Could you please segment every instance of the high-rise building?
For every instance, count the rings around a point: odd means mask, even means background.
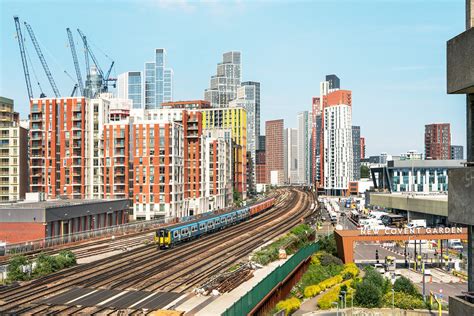
[[[255,105],[255,124],[256,144],[256,149],[260,149],[259,144],[261,129],[261,115],[260,117],[261,109],[260,84],[259,82],[251,81],[245,81],[247,82],[242,82],[242,86],[252,86],[254,94],[247,97],[249,97],[254,101]]]
[[[349,183],[353,177],[352,115],[352,100],[351,91],[347,90],[337,90],[328,94],[323,97],[323,138],[324,144],[323,157],[323,170],[324,188],[330,194],[343,194],[348,187]]]
[[[120,74],[117,79],[117,97],[121,99],[128,99],[132,100],[132,109],[142,109],[142,72],[136,71],[131,71]]]
[[[217,65],[217,73],[211,77],[209,88],[205,90],[204,95],[205,100],[210,102],[212,107],[228,107],[230,102],[237,98],[237,90],[241,85],[241,53],[234,51],[223,53],[223,61]]]
[[[284,131],[284,167],[285,183],[294,184],[299,183],[298,178],[298,129],[292,128],[286,128]]]
[[[0,97],[0,201],[16,201],[24,198],[27,190],[28,182],[28,130],[20,126],[19,116],[17,112],[14,112],[14,100],[3,97]]]
[[[307,185],[311,184],[312,164],[311,165],[312,159],[311,141],[312,133],[312,116],[308,111],[299,112],[297,117],[298,123],[298,152],[297,156],[298,166],[297,168],[298,172],[298,181],[300,184]]]
[[[237,89],[237,98],[229,103],[229,108],[245,108],[247,115],[247,154],[249,158],[247,161],[247,180],[248,190],[251,194],[256,192],[256,177],[255,173],[256,159],[256,153],[258,142],[258,136],[257,132],[259,128],[259,122],[257,122],[257,85],[246,84]]]
[[[337,75],[333,74],[329,74],[331,75],[326,75],[326,82],[330,83],[329,84],[329,90],[336,90],[340,89],[340,80]]]
[[[270,183],[272,185],[282,185],[284,182],[284,161],[283,138],[284,122],[283,118],[278,120],[274,120],[266,121],[265,126],[266,148],[266,177],[267,183]]]
[[[360,126],[352,126],[352,134],[353,156],[353,177],[352,181],[358,181],[360,178],[361,156],[361,143],[360,130]]]
[[[312,150],[312,161],[311,165],[312,171],[312,176],[311,183],[322,187],[321,170],[321,153],[323,144],[322,139],[322,109],[321,98],[317,97],[313,97],[312,102],[312,144],[311,148]]]
[[[240,107],[235,107],[231,108],[209,108],[200,110],[203,114],[203,130],[224,129],[228,129],[231,131],[232,145],[232,158],[233,186],[234,190],[241,194],[243,199],[245,199],[247,195],[247,114],[245,109]]]
[[[173,85],[173,70],[166,67],[166,50],[162,48],[157,48],[155,51],[155,57],[153,62],[145,62],[144,81],[144,103],[145,109],[160,109],[163,102],[168,102],[172,101]]]
[[[264,151],[266,147],[266,143],[265,139],[266,139],[265,135],[260,135],[258,139],[259,139],[258,142],[258,150],[262,150]]]
[[[87,144],[86,135],[87,127],[86,123],[87,111],[90,107],[89,99],[81,97],[71,97],[67,98],[43,98],[30,100],[30,181],[30,192],[43,192],[46,198],[58,198],[62,196],[69,198],[85,198],[86,194],[85,178],[86,164],[86,148]]]
[[[451,145],[451,159],[456,160],[460,160],[464,159],[463,150],[465,148],[461,145]]]
[[[256,174],[257,184],[265,184],[267,183],[266,176],[266,157],[265,150],[258,150],[256,156]]]
[[[365,159],[366,155],[366,150],[365,137],[360,137],[360,159]]]
[[[450,123],[442,123],[440,124],[431,124],[425,125],[425,155],[426,159],[441,160],[446,160],[451,159],[451,142]]]

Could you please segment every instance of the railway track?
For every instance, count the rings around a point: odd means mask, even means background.
[[[301,219],[294,214],[303,215],[305,211],[293,212],[283,220],[281,224],[272,230],[267,228],[271,225],[286,212],[295,208],[304,210],[311,204],[307,195],[293,190],[286,196],[282,196],[275,206],[273,211],[265,213],[246,222],[227,228],[224,233],[217,233],[183,244],[171,251],[157,251],[155,246],[146,246],[89,264],[81,265],[65,271],[48,276],[19,287],[0,291],[0,311],[8,311],[16,314],[29,313],[68,314],[75,313],[106,312],[109,308],[73,306],[52,306],[30,302],[65,291],[73,286],[129,290],[158,290],[185,292],[212,274],[221,270],[236,260],[241,258],[266,241],[279,235],[297,223]],[[288,205],[284,204],[284,197],[292,201]],[[222,244],[222,247],[211,247],[216,244]],[[248,233],[255,230],[255,237]],[[190,264],[191,260],[195,260],[194,265]],[[298,197],[303,197],[300,203]],[[234,245],[228,245],[232,240]],[[189,268],[183,269],[183,264]],[[248,237],[252,238],[250,243]],[[267,221],[267,226],[263,225]]]

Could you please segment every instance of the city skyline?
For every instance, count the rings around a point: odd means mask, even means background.
[[[311,110],[311,97],[319,95],[319,83],[326,74],[335,73],[354,94],[353,125],[361,125],[367,144],[367,156],[386,152],[397,154],[413,149],[423,151],[423,129],[425,124],[444,121],[448,116],[452,127],[452,144],[465,144],[464,108],[457,106],[463,103],[463,97],[445,95],[445,66],[438,61],[444,60],[445,50],[444,44],[439,38],[450,38],[463,29],[462,17],[464,1],[439,1],[430,5],[429,15],[421,13],[426,11],[426,3],[418,2],[411,4],[410,10],[405,10],[404,3],[387,2],[372,9],[372,1],[348,2],[336,12],[337,5],[326,2],[298,2],[294,5],[282,2],[249,2],[211,3],[154,1],[119,2],[106,11],[106,3],[96,3],[94,12],[88,12],[88,20],[81,18],[89,6],[72,3],[62,7],[54,1],[44,3],[41,7],[32,6],[30,1],[2,1],[1,38],[5,44],[2,54],[0,94],[13,99],[22,118],[27,118],[28,104],[12,16],[16,14],[33,26],[61,92],[67,96],[74,83],[63,74],[63,69],[73,74],[73,64],[67,44],[66,27],[81,28],[91,41],[100,61],[106,65],[107,58],[99,52],[104,52],[116,61],[114,76],[127,71],[142,70],[144,62],[150,59],[150,51],[159,47],[165,48],[174,71],[174,100],[201,99],[218,62],[224,52],[235,50],[242,52],[242,79],[261,82],[262,121],[284,118],[286,127],[297,127],[296,112]],[[77,12],[66,21],[52,22],[39,18],[45,10],[56,13]],[[114,21],[119,18],[130,19],[130,23],[119,25],[109,33],[96,31],[104,20]],[[35,70],[48,96],[53,96],[30,44],[28,43]],[[209,45],[196,45],[204,40],[209,40],[211,29],[217,32],[226,32],[231,35]],[[133,36],[138,29],[161,30],[167,25],[173,27],[172,32],[156,31],[150,36]],[[231,13],[246,21],[238,27],[225,24]],[[382,117],[389,117],[392,123],[388,130],[375,123]],[[208,19],[189,28],[189,21],[200,14]],[[341,44],[332,38],[346,35],[350,24],[352,35]],[[276,71],[297,80],[274,80]],[[294,57],[291,63],[280,63],[290,51]],[[328,20],[337,13],[340,24],[328,24]],[[151,13],[163,18],[158,22],[145,18]],[[313,12],[327,12],[319,19],[310,19]],[[327,42],[331,50],[318,49],[320,42]],[[271,23],[274,18],[283,19],[281,25]],[[408,127],[404,121],[409,115],[411,123]],[[390,38],[382,35],[387,30],[391,32]],[[356,17],[351,17],[353,9],[357,11]],[[121,33],[119,41],[113,32]],[[264,27],[255,29],[261,23]]]

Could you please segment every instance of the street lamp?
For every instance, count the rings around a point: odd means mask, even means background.
[[[347,306],[346,305],[346,291],[341,291],[341,292],[343,295],[344,300],[343,303],[344,301],[343,309],[345,310]]]
[[[337,307],[337,316],[339,316],[339,303],[337,302],[332,302],[332,305],[336,305]]]
[[[392,291],[392,316],[394,313],[394,291],[395,293],[394,289],[390,290]]]

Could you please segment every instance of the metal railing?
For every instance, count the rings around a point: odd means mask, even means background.
[[[157,220],[141,221],[119,225],[110,226],[98,229],[80,232],[54,237],[50,237],[26,242],[6,244],[5,255],[9,255],[25,253],[53,247],[100,237],[117,236],[146,231],[161,226],[165,223],[163,219]]]

